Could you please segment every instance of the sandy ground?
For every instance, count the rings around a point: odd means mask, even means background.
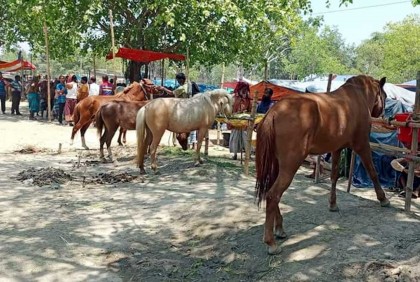
[[[352,189],[352,194],[344,193],[346,181],[340,180],[338,196],[340,212],[332,213],[327,210],[328,179],[317,185],[302,176],[310,171],[302,166],[280,204],[284,219],[284,224],[289,237],[280,243],[284,251],[278,256],[267,256],[262,239],[264,216],[264,206],[258,209],[254,201],[254,179],[243,175],[239,161],[230,161],[225,147],[210,146],[209,156],[202,167],[194,168],[190,152],[183,152],[177,148],[162,148],[159,154],[160,175],[149,174],[140,178],[134,164],[135,148],[135,132],[129,132],[127,147],[114,147],[115,162],[109,163],[98,163],[98,144],[95,128],[89,129],[86,136],[90,151],[81,150],[78,136],[73,147],[69,145],[71,127],[30,120],[26,116],[18,117],[9,115],[0,115],[0,256],[0,281],[281,281],[420,281],[420,200],[413,200],[413,214],[403,212],[403,200],[390,193],[392,208],[380,208],[371,189]],[[33,168],[33,177],[23,181],[17,179],[18,173]],[[70,178],[60,184],[48,182],[65,174]],[[163,145],[168,144],[169,138],[166,134],[162,141]],[[28,106],[22,104],[23,114]],[[59,142],[63,152],[58,153]]]

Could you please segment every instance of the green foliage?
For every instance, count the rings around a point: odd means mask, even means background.
[[[420,44],[420,16],[416,15],[406,17],[403,21],[395,23],[391,23],[386,26],[383,33],[377,33],[373,34],[372,38],[362,43],[357,49],[357,67],[361,72],[369,74],[376,77],[386,76],[388,81],[392,83],[399,83],[413,79],[420,68],[420,50],[418,47]]]
[[[283,59],[284,67],[288,73],[297,78],[301,79],[311,74],[346,73],[350,71],[353,58],[351,57],[353,52],[351,46],[347,46],[341,35],[335,28],[327,27],[323,28],[318,35],[318,27],[306,24],[301,28],[302,32],[292,41],[291,50],[287,57]]]

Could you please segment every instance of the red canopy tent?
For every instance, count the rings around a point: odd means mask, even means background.
[[[268,81],[262,81],[257,84],[250,86],[251,97],[252,96],[253,97],[255,91],[258,91],[258,100],[261,100],[263,95],[264,95],[265,88],[271,88],[273,91],[273,96],[270,98],[273,100],[278,101],[281,97],[292,94],[298,94],[303,93],[296,90],[288,88],[278,85],[272,83]]]
[[[21,60],[17,60],[10,62],[6,62],[0,61],[0,71],[5,72],[13,72],[23,70],[35,70],[36,68],[34,65],[27,61]]]
[[[139,62],[147,63],[158,60],[169,58],[169,59],[178,60],[185,60],[186,58],[185,56],[181,54],[165,53],[145,50],[135,49],[123,48],[122,46],[115,55],[115,57],[118,57]],[[107,60],[113,59],[113,55],[111,51],[106,57]]]

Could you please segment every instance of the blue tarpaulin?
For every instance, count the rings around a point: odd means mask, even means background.
[[[372,156],[374,165],[379,177],[380,182],[383,187],[391,188],[395,186],[396,178],[396,171],[391,167],[390,163],[395,157],[372,151]],[[354,186],[359,188],[366,187],[373,187],[373,184],[371,180],[363,166],[359,157],[356,157],[354,172],[352,179]],[[370,135],[370,142],[374,142],[384,144],[400,147],[403,147],[397,138],[397,132],[394,131],[389,133],[378,133],[372,132]],[[392,117],[398,113],[412,111],[412,109],[407,107],[398,100],[386,99],[385,118]]]

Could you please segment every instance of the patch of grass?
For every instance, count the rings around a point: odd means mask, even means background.
[[[162,146],[159,153],[166,156],[192,156],[194,152],[195,151],[189,150],[185,151],[178,147],[166,146],[163,147]]]

